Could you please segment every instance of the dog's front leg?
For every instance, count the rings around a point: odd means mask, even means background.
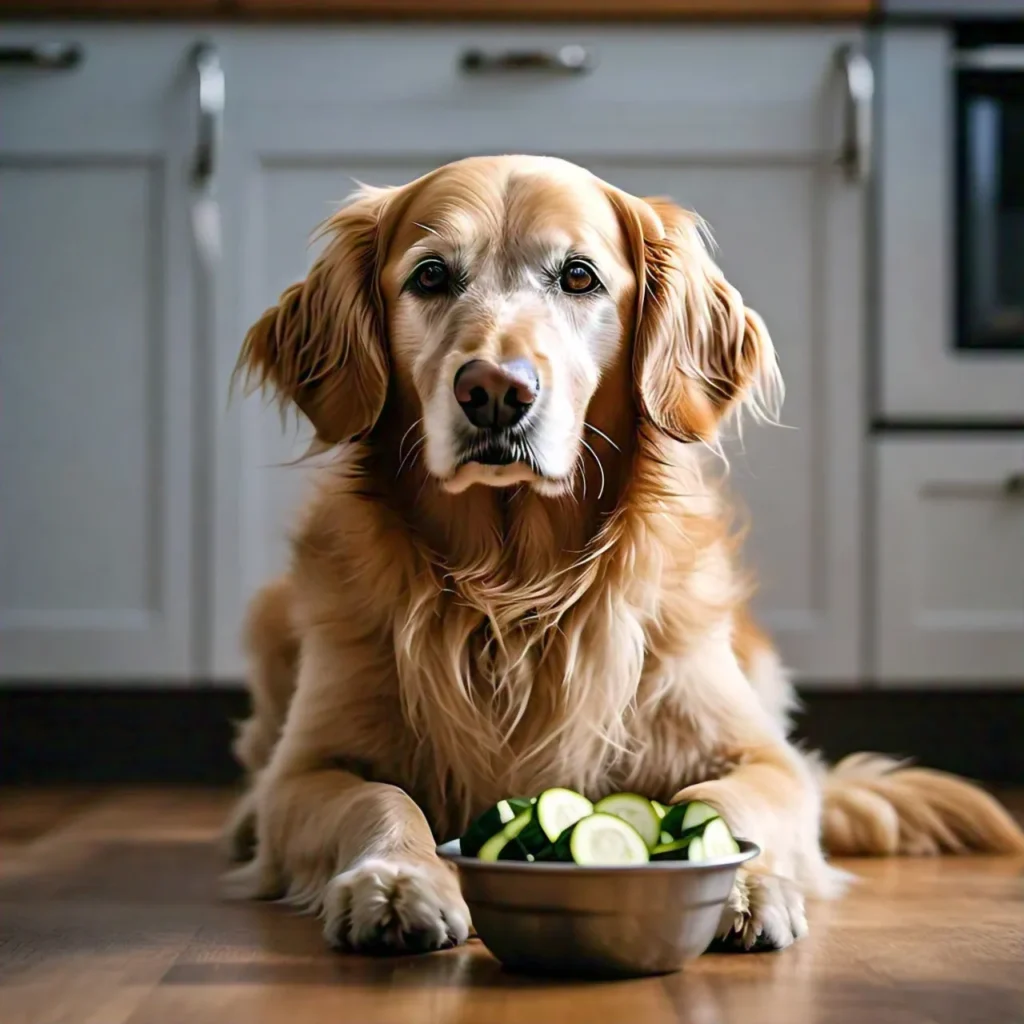
[[[700,800],[716,808],[735,834],[754,841],[763,853],[746,868],[741,869],[720,927],[719,940],[746,950],[757,948],[782,949],[807,933],[804,894],[826,894],[837,882],[821,855],[818,838],[819,798],[816,784],[797,753],[781,741],[745,748],[741,764],[721,778],[692,785],[678,793],[674,801]]]
[[[261,774],[254,793],[257,830],[256,857],[226,878],[226,894],[238,898],[287,897],[292,903],[321,914],[326,938],[334,946],[367,952],[429,951],[465,941],[469,930],[469,917],[454,871],[436,855],[434,838],[424,814],[409,795],[395,785],[366,780],[347,766],[387,751],[403,740],[394,731],[394,716],[380,713],[372,678],[351,672],[341,675],[338,666],[369,663],[351,648],[340,650],[307,645],[295,700],[269,765]]]
[[[258,859],[249,874],[264,890],[285,887],[292,901],[319,911],[327,940],[334,946],[361,952],[426,952],[466,941],[470,919],[454,872],[436,856],[434,840],[424,815],[409,796],[393,785],[365,781],[349,772],[329,769],[268,778],[260,794]],[[266,850],[277,863],[260,864]]]

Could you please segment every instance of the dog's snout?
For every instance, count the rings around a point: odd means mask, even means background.
[[[541,387],[535,367],[527,359],[519,359],[500,364],[478,359],[465,363],[456,373],[453,384],[456,399],[470,422],[478,428],[495,428],[508,427],[520,421],[537,399]]]

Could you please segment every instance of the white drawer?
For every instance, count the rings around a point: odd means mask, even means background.
[[[838,46],[859,37],[859,30],[831,27],[798,29],[669,27],[636,29],[581,26],[558,28],[391,27],[235,29],[225,34],[223,52],[229,90],[245,96],[249,130],[257,135],[270,116],[278,126],[274,141],[290,153],[302,148],[311,154],[343,148],[386,154],[418,152],[462,155],[465,139],[471,139],[476,152],[544,151],[583,157],[594,151],[597,137],[602,154],[710,154],[804,156],[832,151],[841,109],[831,118],[822,118],[822,98],[842,99],[833,57]],[[461,65],[467,52],[555,55],[565,46],[584,47],[593,60],[592,70],[576,74],[554,69],[466,72]]]
[[[961,684],[1020,683],[1024,680],[1024,468],[1024,438],[970,440],[949,438],[886,440],[877,445],[878,489],[876,593],[876,674],[883,683]]]

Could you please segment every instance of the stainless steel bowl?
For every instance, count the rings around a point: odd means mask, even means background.
[[[625,867],[584,867],[561,863],[489,862],[461,856],[458,839],[438,847],[439,855],[455,864],[476,932],[490,951],[510,970],[534,973],[607,977],[623,977],[665,973],[680,970],[686,960],[699,956],[711,943],[739,866],[761,852],[755,844],[740,840],[741,853],[709,863],[661,862]]]

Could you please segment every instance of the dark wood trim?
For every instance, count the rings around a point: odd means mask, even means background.
[[[34,0],[0,0],[0,18],[40,18],[173,19],[202,17],[234,21],[360,21],[375,20],[489,22],[499,20],[578,24],[582,20],[589,22],[622,22],[687,20],[724,21],[847,21],[868,19],[877,7],[873,0],[591,0],[584,12],[568,0]]]
[[[242,690],[202,688],[184,690],[167,688],[27,687],[0,689],[0,784],[122,783],[213,784],[235,781],[240,773],[229,751],[233,721],[245,716],[248,699]],[[806,745],[821,750],[831,761],[857,749],[880,751],[994,783],[1024,785],[1024,679],[1019,690],[835,691],[812,690],[803,694],[805,709],[798,719],[797,734]]]

